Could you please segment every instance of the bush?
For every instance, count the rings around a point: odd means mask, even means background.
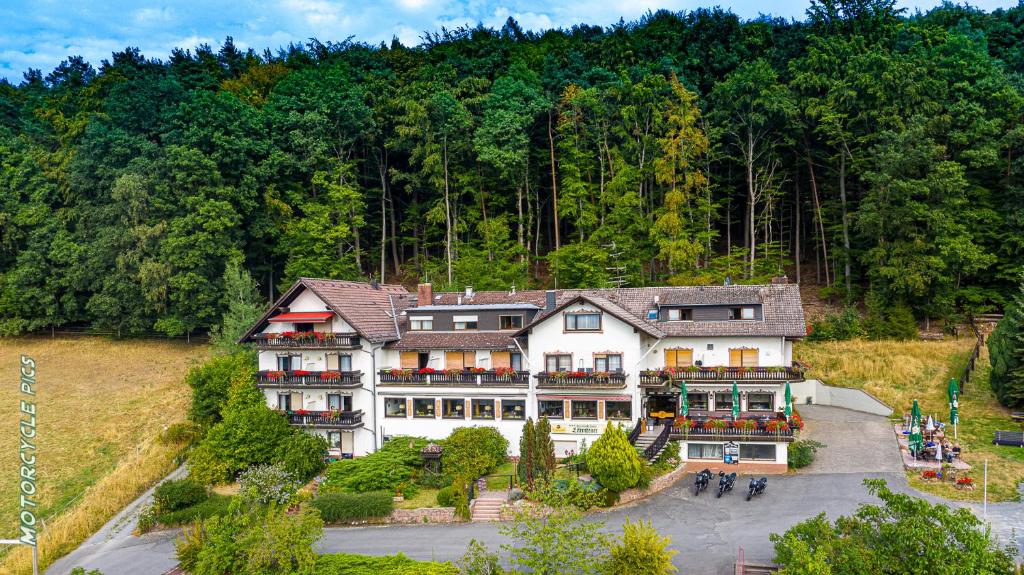
[[[999,402],[1008,407],[1024,406],[1024,288],[1022,288],[1022,296],[1018,297],[1013,305],[1007,306],[1004,318],[1000,320],[988,340],[988,348],[991,362],[990,385]]]
[[[154,491],[155,510],[158,514],[174,511],[192,506],[205,500],[208,496],[204,486],[190,477],[184,479],[168,481],[160,484]]]
[[[444,473],[421,472],[416,481],[421,486],[440,489],[441,488],[451,485],[453,478],[450,474]]]
[[[459,570],[449,562],[436,562],[418,561],[410,559],[401,554],[391,556],[375,557],[351,554],[326,554],[318,556],[314,571],[315,575],[460,575]]]
[[[634,575],[662,575],[678,572],[672,564],[672,557],[679,552],[668,549],[670,538],[661,536],[652,526],[650,522],[630,522],[628,517],[623,527],[623,535],[609,546],[609,556],[603,571],[609,575],[627,574]]]
[[[843,341],[865,336],[866,334],[862,325],[860,316],[855,308],[848,307],[836,314],[829,314],[817,321],[812,323],[810,332],[807,337],[807,341]]]
[[[790,444],[788,454],[788,461],[789,467],[796,469],[805,467],[813,462],[816,450],[827,446],[814,440],[799,440]]]
[[[411,437],[400,437],[387,442],[375,453],[355,459],[337,461],[327,466],[326,478],[320,487],[321,492],[338,492],[361,493],[373,491],[387,491],[393,494],[401,487],[405,495],[414,496],[415,490],[412,481],[423,464],[419,451],[428,443],[427,439]]]
[[[593,476],[606,488],[616,492],[620,492],[636,485],[639,480],[643,463],[636,451],[635,447],[630,444],[626,435],[618,426],[608,424],[603,434],[593,444],[588,451],[587,458],[588,467]]]
[[[498,554],[489,551],[484,543],[472,539],[469,544],[465,553],[457,563],[460,575],[501,575],[505,573],[500,564],[500,558]]]
[[[305,483],[322,471],[326,467],[325,456],[328,445],[324,437],[296,429],[293,434],[282,442],[278,448],[276,460],[281,463],[285,471],[289,472],[299,481]]]
[[[215,453],[213,447],[202,441],[198,446],[191,450],[187,464],[191,478],[206,485],[219,484],[229,482],[234,478],[233,468],[230,463],[219,458]]]
[[[530,492],[530,498],[553,508],[560,508],[568,506],[572,506],[584,511],[603,503],[603,498],[599,485],[594,482],[586,483],[575,478],[538,482],[536,489]]]
[[[196,521],[226,514],[233,497],[214,493],[198,504],[171,512],[161,513],[155,516],[155,523],[165,527],[173,527],[192,523]]]
[[[900,340],[916,339],[918,335],[918,327],[912,312],[908,306],[899,304],[887,306],[879,302],[877,298],[869,295],[867,299],[868,314],[864,320],[863,327],[869,338],[877,340],[891,339]]]
[[[251,504],[265,504],[276,503],[282,505],[287,504],[298,489],[299,485],[292,474],[284,470],[281,464],[257,465],[246,470],[239,475],[239,496],[241,500]]]
[[[193,399],[189,415],[192,420],[202,425],[211,425],[222,420],[222,411],[228,400],[232,387],[242,382],[252,384],[256,367],[254,355],[250,352],[242,352],[233,354],[213,357],[201,365],[191,369],[186,377],[186,381],[193,391]]]
[[[509,445],[507,440],[495,427],[461,427],[455,429],[444,442],[444,450],[442,456],[442,465],[445,470],[456,475],[462,475],[475,478],[485,475],[491,472],[506,460]]]
[[[455,505],[455,491],[450,485],[439,490],[436,496],[437,504],[442,507],[451,507]]]
[[[179,422],[169,426],[160,434],[159,439],[163,444],[180,444],[178,443],[190,444],[199,439],[201,435],[201,431],[195,423],[191,422]]]
[[[391,493],[382,491],[355,494],[341,493],[332,493],[322,494],[312,500],[311,505],[318,510],[324,521],[330,523],[342,523],[389,516],[393,509],[393,497]]]
[[[640,469],[640,473],[637,481],[635,487],[642,489],[646,489],[649,488],[651,483],[657,475],[657,470],[654,465],[650,464],[649,462],[643,461]]]

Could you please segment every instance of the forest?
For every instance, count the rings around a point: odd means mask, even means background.
[[[251,273],[264,304],[303,275],[408,284],[430,280],[439,288],[516,289],[764,282],[777,274],[816,287],[831,301],[929,321],[1002,308],[1017,293],[1024,270],[1024,6],[990,12],[949,3],[925,13],[905,14],[890,0],[812,0],[803,22],[766,17],[747,21],[720,9],[649,13],[637,21],[534,33],[509,20],[500,30],[481,26],[425,32],[418,46],[369,45],[349,39],[315,39],[270,52],[241,51],[229,37],[220,45],[177,49],[163,60],[130,47],[95,66],[73,55],[49,73],[29,69],[20,83],[0,83],[0,335],[75,326],[127,335],[155,332],[177,335],[203,332],[216,325],[235,294],[233,276]]]

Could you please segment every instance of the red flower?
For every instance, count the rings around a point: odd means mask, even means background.
[[[284,371],[269,371],[264,374],[266,378],[271,381],[276,381],[280,379],[286,375]]]
[[[340,380],[340,373],[336,371],[325,371],[320,374],[320,378],[323,380],[328,381]]]
[[[956,480],[956,484],[964,486],[973,484],[973,480],[971,477],[963,476],[965,477],[961,477]]]
[[[926,479],[933,479],[937,477],[937,472],[934,470],[926,470],[922,472],[922,477]]]
[[[295,411],[296,414],[301,415],[307,415],[309,412],[307,410],[303,409],[299,409]]]
[[[312,373],[311,372],[306,370],[293,370],[292,373],[293,376],[308,376]]]
[[[477,373],[477,374],[486,372],[486,369],[479,367],[473,367],[468,370],[472,373]]]
[[[425,367],[420,369],[419,369],[418,373],[422,375],[435,374],[438,372],[434,369],[429,367]]]

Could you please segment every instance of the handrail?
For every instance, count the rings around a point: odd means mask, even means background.
[[[691,366],[683,368],[642,370],[638,379],[642,385],[654,385],[659,386],[671,381],[785,381],[802,380],[804,376],[804,367],[798,364],[793,366],[724,367],[726,366],[704,367]]]
[[[648,446],[644,451],[643,455],[645,459],[649,461],[655,458],[660,450],[664,447],[668,440],[671,432],[671,425],[663,425],[662,431],[659,434],[655,441]]]
[[[256,373],[256,385],[266,385],[271,386],[275,385],[294,384],[322,387],[341,386],[361,386],[362,371],[351,371],[325,370],[320,371],[298,370],[261,370]]]
[[[631,445],[635,444],[637,440],[642,432],[643,422],[643,418],[638,418],[637,422],[634,428],[630,433],[628,437],[628,440]]]

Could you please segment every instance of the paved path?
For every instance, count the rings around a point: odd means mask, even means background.
[[[827,446],[817,452],[814,462],[800,472],[808,474],[824,474],[847,473],[861,474],[869,472],[903,474],[902,462],[893,430],[888,418],[840,408],[818,405],[805,405],[798,408],[806,423],[802,437],[819,441]]]

